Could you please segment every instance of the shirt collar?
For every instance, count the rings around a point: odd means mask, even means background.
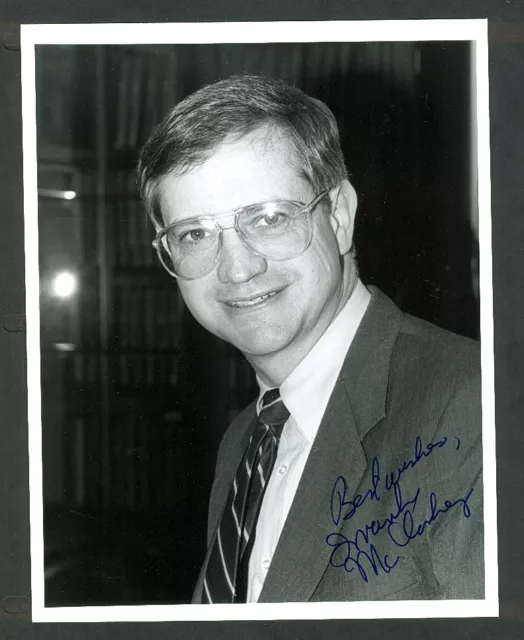
[[[313,348],[281,384],[280,391],[282,399],[297,425],[309,442],[313,441],[347,353],[370,300],[370,293],[359,279],[349,299]],[[269,388],[257,376],[260,392],[257,409],[260,409],[260,402],[263,395]]]

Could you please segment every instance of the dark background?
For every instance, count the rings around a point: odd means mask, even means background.
[[[475,174],[471,169],[470,44],[466,42],[117,46],[36,46],[39,194],[41,345],[46,605],[189,603],[205,549],[207,507],[218,443],[229,422],[256,394],[254,375],[241,354],[200,328],[184,307],[175,280],[160,267],[150,243],[154,235],[135,192],[135,168],[138,151],[151,129],[176,102],[205,84],[236,73],[260,73],[288,80],[326,102],[337,116],[347,165],[360,200],[355,239],[363,282],[377,284],[403,308],[453,331],[478,338],[476,204],[468,200]],[[52,280],[65,269],[78,278],[78,291],[66,299],[53,296]],[[73,201],[59,196],[71,188],[77,194]]]
[[[502,618],[519,618],[523,609],[524,568],[521,561],[523,524],[521,507],[523,445],[520,424],[522,412],[522,320],[524,305],[521,283],[522,252],[522,174],[524,147],[522,72],[524,61],[524,31],[520,21],[524,16],[522,2],[444,2],[435,7],[425,2],[386,3],[374,0],[364,7],[335,1],[328,5],[312,2],[290,3],[245,3],[237,8],[225,1],[219,5],[194,3],[188,6],[160,0],[146,6],[141,3],[70,2],[56,0],[39,6],[30,2],[2,3],[3,20],[39,22],[150,20],[304,19],[350,19],[490,17],[490,105],[491,109],[496,388],[499,525],[500,602]],[[0,122],[0,180],[3,187],[3,232],[0,236],[2,263],[1,277],[3,328],[0,344],[1,353],[4,445],[0,451],[0,462],[4,471],[2,486],[3,516],[1,520],[2,595],[30,595],[25,372],[25,343],[23,331],[24,296],[20,94],[19,89],[19,52],[0,49],[0,95],[3,113]],[[365,632],[367,638],[391,637],[428,637],[493,638],[520,637],[521,623],[504,621],[330,621],[314,622],[134,624],[89,625],[3,625],[3,637],[16,638],[86,637],[139,638],[155,633],[156,637],[284,637],[358,637]],[[3,620],[22,617],[2,609]],[[4,24],[4,34],[9,35],[10,25]]]

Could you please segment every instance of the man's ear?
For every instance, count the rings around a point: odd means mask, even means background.
[[[333,204],[330,216],[330,221],[338,243],[340,255],[348,254],[351,249],[353,242],[354,225],[358,201],[356,191],[347,179],[329,193]]]

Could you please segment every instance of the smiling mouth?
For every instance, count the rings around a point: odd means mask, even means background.
[[[226,306],[237,309],[252,308],[260,305],[264,303],[271,298],[273,298],[280,291],[272,291],[272,292],[246,300],[226,301]]]

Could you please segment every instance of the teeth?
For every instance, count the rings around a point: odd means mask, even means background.
[[[239,308],[243,308],[253,306],[275,295],[275,292],[272,292],[248,301],[241,301],[229,302],[228,305],[234,307]]]

